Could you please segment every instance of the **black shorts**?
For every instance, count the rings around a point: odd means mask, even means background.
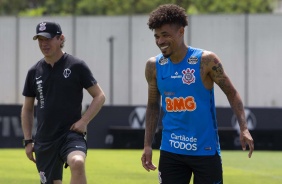
[[[34,147],[36,162],[37,169],[39,173],[41,182],[43,184],[53,184],[53,180],[62,180],[63,172],[63,166],[65,162],[66,164],[68,154],[73,151],[81,151],[87,154],[87,144],[84,135],[73,131],[69,131],[69,132],[52,142],[37,142],[35,139]]]
[[[160,154],[159,167],[158,166],[159,172],[159,182],[162,184],[189,184],[192,175],[193,173],[194,179],[193,184],[223,184],[222,170],[222,166],[221,157],[217,153],[212,156],[193,156],[181,155],[168,152],[160,150]]]

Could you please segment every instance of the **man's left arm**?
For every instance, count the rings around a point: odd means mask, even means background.
[[[105,95],[98,83],[86,89],[88,92],[93,98],[92,101],[80,120],[73,124],[70,129],[71,130],[82,133],[85,133],[87,128],[88,123],[97,115],[103,105],[105,101]]]
[[[252,137],[247,127],[243,103],[239,94],[235,88],[231,81],[227,75],[224,70],[221,62],[217,55],[211,52],[209,52],[206,56],[206,57],[209,62],[208,66],[209,70],[209,75],[214,82],[218,85],[225,94],[226,95],[232,109],[236,116],[237,117],[240,128],[240,139],[243,151],[244,150],[246,150],[246,144],[248,144],[249,148],[249,158],[250,158],[254,149],[254,142]]]

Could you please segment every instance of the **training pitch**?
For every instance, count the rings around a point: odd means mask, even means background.
[[[89,149],[86,164],[86,171],[88,182],[90,184],[143,184],[158,184],[158,175],[157,171],[147,172],[142,168],[140,158],[141,158],[142,150],[133,150]],[[229,184],[267,184],[282,184],[282,152],[276,151],[254,151],[252,158],[248,158],[248,151],[222,151],[223,173],[224,183]],[[39,177],[35,168],[35,164],[28,160],[23,149],[0,149],[0,184],[28,184],[39,183]],[[70,173],[69,169],[64,169],[64,176],[63,183],[68,184],[70,180]],[[153,161],[156,166],[158,163],[159,151],[154,149],[153,156]]]

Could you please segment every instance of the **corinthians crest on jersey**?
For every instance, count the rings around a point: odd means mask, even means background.
[[[188,69],[184,69],[182,72],[183,75],[182,80],[184,84],[188,84],[189,85],[193,83],[195,83],[195,79],[196,79],[194,75],[195,70],[194,69],[186,68]]]

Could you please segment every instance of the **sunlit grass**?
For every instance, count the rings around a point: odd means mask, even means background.
[[[122,184],[151,184],[158,183],[158,171],[150,172],[145,171],[141,165],[140,157],[141,159],[142,150],[131,150],[89,149],[86,164],[86,170],[88,182],[90,184],[109,184],[113,183]],[[276,184],[282,184],[282,152],[274,151],[254,151],[252,158],[248,158],[248,151],[222,151],[223,171],[224,183],[231,184],[245,183],[263,184],[267,183]],[[28,160],[23,149],[0,149],[0,184],[28,184],[39,183],[39,177],[36,170],[35,164]],[[64,169],[64,178],[63,183],[69,183],[70,177],[70,173],[69,169]],[[154,150],[153,155],[153,160],[156,166],[158,164],[159,152],[158,150]]]

